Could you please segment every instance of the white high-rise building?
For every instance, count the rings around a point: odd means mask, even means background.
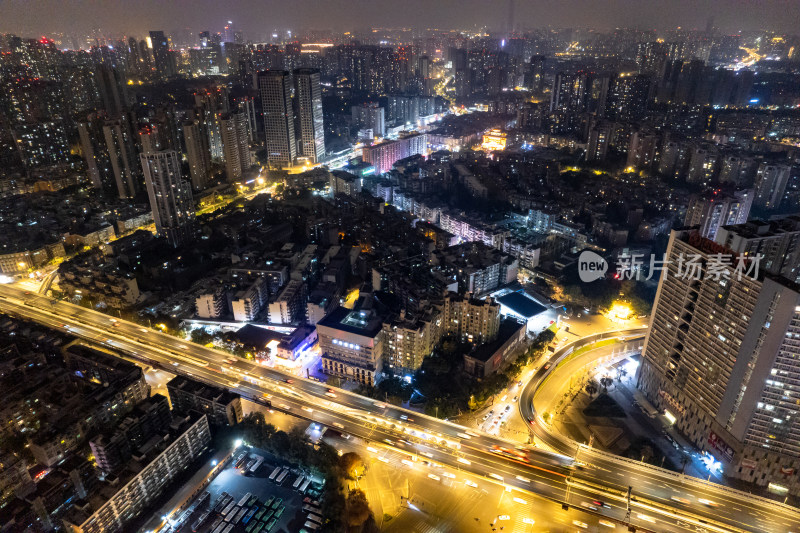
[[[699,226],[700,235],[709,239],[714,240],[720,227],[728,225],[743,223],[747,221],[753,200],[753,189],[735,191],[732,195],[726,194],[719,190],[714,190],[703,197],[697,196],[693,197],[687,210],[684,225],[688,227]]]
[[[174,247],[188,241],[191,234],[191,229],[195,216],[193,199],[190,183],[182,179],[181,175],[180,160],[176,151],[172,150],[163,151],[140,155],[141,164],[144,171],[145,181],[155,224],[158,235],[166,237]]]
[[[325,152],[323,114],[320,83],[320,73],[318,69],[304,68],[293,71],[295,88],[296,118],[298,141],[298,155],[306,158],[313,163],[319,163],[325,156]]]
[[[783,486],[792,493],[800,493],[800,484],[787,481],[787,475],[796,475],[800,465],[800,293],[797,285],[779,276],[764,275],[763,267],[758,275],[746,270],[741,277],[731,268],[719,267],[718,255],[732,254],[734,266],[739,253],[699,236],[696,231],[680,230],[672,233],[667,250],[668,269],[662,273],[637,378],[638,384],[649,400],[675,418],[675,427],[701,449],[716,457],[723,465],[725,475],[765,485],[772,483]],[[687,260],[697,257],[698,275],[687,272]]]
[[[800,215],[791,215],[767,221],[759,220],[751,220],[746,223],[721,227],[717,233],[716,242],[738,254],[743,254],[753,257],[757,254],[762,255],[761,266],[763,270],[770,274],[783,277],[800,285]]]
[[[376,103],[373,102],[351,107],[352,123],[360,129],[372,130],[374,137],[381,137],[385,136],[385,110]]]

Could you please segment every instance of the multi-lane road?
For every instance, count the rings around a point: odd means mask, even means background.
[[[591,450],[580,450],[577,462],[566,456],[526,447],[454,424],[402,409],[256,364],[84,308],[58,301],[9,285],[0,287],[0,310],[44,324],[157,367],[233,390],[248,398],[368,440],[414,456],[473,473],[517,491],[528,492],[553,501],[579,507],[586,502],[602,502],[589,509],[622,531],[624,523],[633,525],[640,531],[708,531],[796,532],[800,531],[800,513],[795,509],[712,484],[703,485],[702,493],[693,480],[666,474],[657,469],[632,461],[602,456]],[[633,487],[629,516],[626,520],[628,487]],[[700,497],[715,504],[711,506],[698,503]]]

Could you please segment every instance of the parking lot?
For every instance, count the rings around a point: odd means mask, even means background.
[[[228,533],[296,533],[302,530],[312,532],[321,520],[318,497],[321,486],[320,479],[311,477],[308,473],[259,449],[241,445],[233,455],[233,459],[227,467],[219,473],[206,489],[207,496],[201,495],[191,509],[176,519],[175,532]]]

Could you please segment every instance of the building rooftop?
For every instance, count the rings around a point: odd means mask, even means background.
[[[529,319],[537,315],[546,310],[546,308],[519,292],[512,292],[497,299],[497,302],[506,307],[516,314],[528,319]]]
[[[222,388],[213,386],[181,376],[177,376],[167,383],[168,390],[177,389],[182,391],[207,400],[227,405],[236,399],[238,395]]]
[[[519,330],[527,326],[513,319],[506,319],[501,322],[498,332],[497,338],[491,342],[477,346],[468,356],[478,361],[485,362],[489,360],[497,351],[504,344],[510,339],[519,333]]]
[[[382,325],[382,321],[372,309],[351,310],[343,307],[339,307],[318,322],[318,325],[324,326],[367,337],[374,337],[381,331]]]
[[[270,342],[275,341],[279,342],[284,338],[284,334],[251,324],[247,324],[241,328],[236,332],[236,336],[239,342],[249,346],[253,346],[257,348],[265,348]]]

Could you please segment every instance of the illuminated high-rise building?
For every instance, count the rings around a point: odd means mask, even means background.
[[[184,139],[189,166],[192,185],[195,190],[201,190],[205,188],[209,178],[211,163],[210,152],[208,144],[208,137],[200,121],[196,120],[185,122],[183,126]]]
[[[194,95],[196,108],[195,114],[201,123],[208,137],[208,143],[212,160],[216,162],[222,162],[223,158],[223,150],[219,119],[220,115],[230,112],[227,87],[219,86],[207,90],[196,92]]]
[[[95,67],[94,74],[95,83],[99,92],[103,108],[110,117],[117,117],[128,107],[126,86],[121,73],[118,69],[103,65]]]
[[[325,149],[322,104],[320,82],[320,72],[316,69],[304,68],[293,71],[295,91],[296,118],[298,141],[298,155],[306,158],[313,163],[319,163],[325,156]]]
[[[771,274],[766,259],[761,259],[758,274],[752,268],[756,256],[750,255],[740,277],[734,269],[740,253],[747,252],[746,241],[758,244],[759,240],[747,223],[729,234],[724,228],[719,231],[716,242],[703,238],[694,230],[673,231],[668,245],[666,270],[662,272],[637,380],[646,397],[675,420],[675,427],[694,444],[720,461],[725,475],[764,485],[773,483],[785,486],[786,474],[800,468],[800,365],[800,293],[796,284],[778,275]],[[721,255],[731,257],[733,266],[727,267],[714,259]],[[687,272],[687,259],[696,258],[697,272]],[[788,490],[798,491],[797,484],[789,483]]]
[[[719,154],[717,146],[709,144],[700,144],[694,148],[690,160],[688,174],[686,178],[688,183],[699,184],[705,186],[709,186],[716,176],[718,166]]]
[[[637,45],[636,63],[640,73],[656,73],[660,71],[662,65],[668,58],[668,48],[667,43],[652,41],[650,42],[642,42]]]
[[[735,224],[741,224],[747,221],[753,200],[753,189],[739,190],[732,194],[727,194],[715,189],[703,197],[696,195],[692,198],[688,207],[684,225],[688,227],[699,226],[700,236],[714,240],[720,227]]]
[[[373,137],[385,137],[385,109],[374,102],[370,102],[364,104],[351,107],[352,120],[354,126],[360,129],[369,130],[373,131]],[[399,97],[390,97],[390,99],[396,100]]]
[[[232,21],[228,20],[224,28],[221,36],[222,42],[234,42],[234,27]]]
[[[761,266],[767,273],[776,276],[780,276],[792,282],[800,284],[800,215],[792,215],[764,221],[756,219],[752,219],[745,223],[723,226],[717,231],[716,242],[739,253],[753,257],[757,254],[762,255]]]
[[[591,129],[589,133],[589,138],[586,156],[586,161],[601,161],[605,160],[614,133],[614,123],[603,122]]]
[[[141,153],[146,153],[156,152],[165,148],[162,143],[157,126],[151,125],[146,125],[139,129],[138,137],[141,148]]]
[[[779,208],[783,198],[789,178],[791,167],[787,164],[775,164],[764,162],[758,168],[756,175],[754,205],[760,208],[769,210]]]
[[[269,70],[258,73],[257,78],[257,85],[261,99],[265,130],[265,141],[268,160],[271,166],[286,167],[293,165],[297,155],[292,98],[292,82],[290,72],[283,70]]]
[[[144,174],[145,181],[155,224],[158,235],[166,238],[174,247],[189,241],[195,216],[194,211],[194,206],[190,183],[182,179],[180,159],[177,152],[172,149],[158,152],[139,155]]]
[[[228,181],[234,181],[240,179],[245,171],[250,168],[250,153],[249,138],[246,117],[243,113],[231,113],[220,116],[220,126],[227,177]]]
[[[119,119],[107,122],[103,128],[106,145],[110,160],[117,191],[120,198],[133,198],[139,189],[140,178],[141,174],[139,165],[136,159],[135,139],[128,114],[123,114]]]
[[[614,78],[611,82],[604,114],[610,119],[629,122],[640,120],[646,112],[651,82],[651,78],[645,75],[627,76],[620,75]]]
[[[50,121],[25,124],[20,124],[14,128],[13,133],[21,159],[26,168],[34,168],[52,165],[67,163],[69,159],[69,146],[63,122],[59,121]]]
[[[89,113],[84,121],[77,122],[82,154],[86,165],[88,176],[92,183],[93,187],[114,193],[118,193],[103,130],[105,121],[100,113]]]
[[[544,87],[544,76],[545,56],[541,55],[533,55],[530,60],[530,65],[526,77],[525,83],[528,88],[536,92],[541,92]]]
[[[582,73],[570,74],[561,72],[556,75],[551,95],[551,101],[550,112],[576,113],[580,113],[586,110],[588,95],[588,89],[587,85],[589,81],[587,75]]]
[[[163,79],[167,79],[175,75],[175,69],[170,52],[168,40],[163,31],[150,31],[149,35],[151,43],[155,70],[159,78]]]
[[[257,131],[256,108],[256,99],[251,96],[244,96],[236,99],[235,102],[236,111],[245,115],[249,139],[252,144],[256,139],[260,137],[259,132]]]

